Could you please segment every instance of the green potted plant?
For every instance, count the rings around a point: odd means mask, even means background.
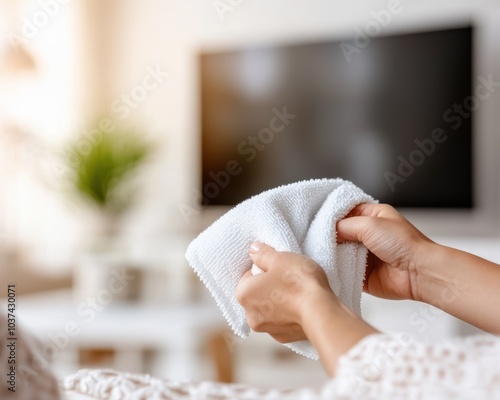
[[[100,140],[96,140],[92,143],[87,139],[83,138],[71,147],[72,158],[75,167],[70,175],[70,183],[72,187],[82,200],[88,203],[98,211],[101,217],[103,227],[102,232],[105,236],[113,236],[117,233],[119,221],[124,214],[130,209],[136,199],[137,191],[132,179],[134,174],[147,158],[151,151],[150,145],[137,134],[127,131],[120,132],[116,131],[111,133],[104,133],[100,136]],[[80,145],[84,139],[86,146]]]
[[[125,250],[117,247],[117,239],[122,217],[130,210],[139,192],[135,178],[141,165],[146,161],[152,150],[151,145],[136,133],[115,130],[111,133],[103,133],[91,141],[87,138],[83,137],[70,148],[73,167],[68,175],[70,186],[79,198],[97,211],[99,228],[90,237],[86,247],[78,259],[75,271],[75,295],[78,301],[94,296],[107,287],[113,275],[120,271],[126,271],[126,275],[133,277],[121,291],[112,295],[117,300],[137,300],[141,295],[141,282],[142,272],[141,267],[133,263]]]

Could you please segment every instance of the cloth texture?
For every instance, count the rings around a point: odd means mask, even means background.
[[[237,384],[224,384],[212,382],[180,382],[143,375],[107,370],[83,370],[62,380],[61,387],[66,399],[77,400],[76,395],[85,395],[96,400],[148,399],[169,400],[227,400],[231,399],[252,400],[370,400],[447,399],[481,400],[500,399],[500,338],[485,334],[464,338],[449,339],[437,344],[423,344],[406,333],[389,334],[373,334],[363,339],[339,359],[335,378],[327,381],[321,388],[281,389],[266,389]]]
[[[336,244],[336,222],[344,217],[358,204],[376,201],[352,183],[341,179],[319,179],[298,182],[266,191],[239,204],[224,215],[198,236],[188,247],[186,257],[191,266],[209,290],[235,334],[243,338],[249,336],[250,328],[246,322],[244,310],[235,298],[236,287],[242,275],[251,268],[253,273],[258,272],[252,265],[248,252],[252,241],[260,241],[280,251],[289,251],[303,254],[313,259],[325,270],[331,289],[347,307],[357,314],[361,314],[360,305],[367,253],[366,247],[357,243]],[[284,344],[299,354],[314,359],[318,359],[318,354],[308,340]]]

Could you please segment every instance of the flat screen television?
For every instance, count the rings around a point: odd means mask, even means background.
[[[376,37],[363,47],[360,42],[339,40],[310,43],[245,47],[234,50],[201,52],[199,56],[201,128],[202,189],[204,205],[234,205],[261,191],[296,181],[315,178],[342,178],[350,180],[376,198],[397,207],[471,210],[474,206],[473,141],[473,109],[475,105],[472,98],[473,27],[458,28]]]

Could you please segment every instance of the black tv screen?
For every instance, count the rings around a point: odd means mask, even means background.
[[[473,204],[472,116],[477,100],[472,97],[472,27],[371,38],[363,47],[360,41],[337,41],[279,46],[245,48],[224,52],[205,52],[200,54],[202,189],[204,205],[234,205],[261,191],[292,182],[314,178],[342,178],[350,180],[379,200],[400,207],[425,208],[471,208]]]

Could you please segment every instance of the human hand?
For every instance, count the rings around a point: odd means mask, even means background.
[[[330,288],[326,275],[318,264],[306,256],[289,252],[278,252],[269,246],[255,242],[249,252],[254,263],[265,272],[254,276],[248,270],[241,279],[237,287],[236,297],[245,310],[249,326],[255,331],[269,333],[277,342],[286,343],[309,339],[316,349],[325,368],[330,376],[334,375],[338,359],[363,338],[378,331],[367,324],[344,305],[340,301]]]
[[[303,255],[289,252],[279,252],[264,244],[255,242],[250,249],[250,256],[255,264],[265,272],[253,276],[249,270],[242,277],[237,287],[236,298],[246,311],[247,321],[250,327],[257,332],[267,332],[276,340],[282,343],[286,343],[307,339],[304,329],[304,316],[315,302],[330,302],[334,305],[340,304],[335,295],[331,290],[326,276],[322,268],[311,259]]]
[[[418,230],[398,212],[391,206],[384,204],[360,204],[351,211],[347,217],[337,223],[337,242],[350,241],[362,242],[369,249],[368,262],[364,287],[365,292],[380,297],[388,299],[407,299],[418,300],[422,299],[418,276],[419,270],[422,260],[435,244]]]

